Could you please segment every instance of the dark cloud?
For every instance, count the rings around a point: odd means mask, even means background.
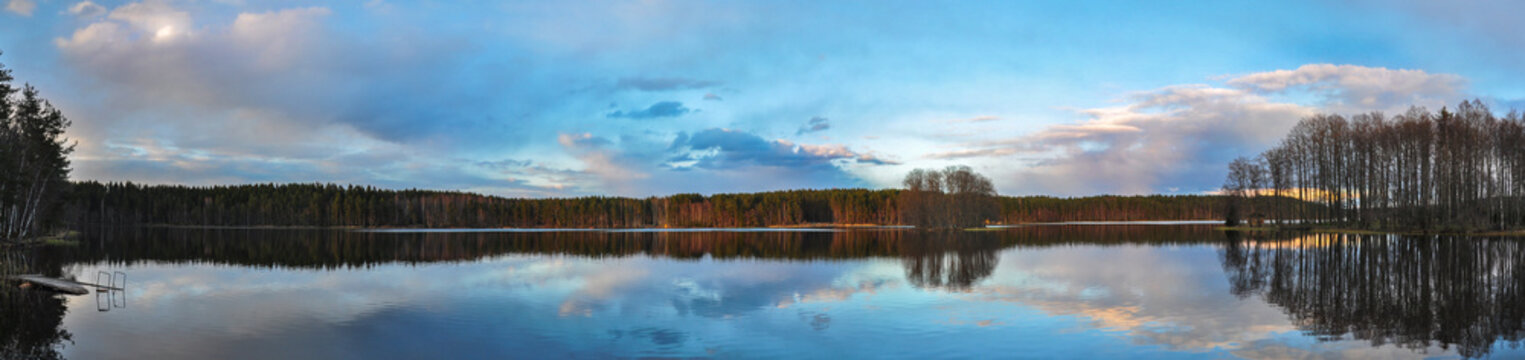
[[[810,119],[807,123],[797,130],[796,135],[802,135],[808,133],[823,131],[829,129],[831,126],[826,118],[817,116]]]
[[[497,169],[517,169],[531,166],[533,162],[529,160],[503,159],[504,160],[490,161],[480,161],[475,163],[476,165],[484,168]]]
[[[615,86],[617,90],[631,90],[652,92],[699,89],[709,88],[720,85],[720,82],[683,78],[657,78],[635,77],[633,78],[623,78],[618,80]]]
[[[722,97],[714,93],[706,93],[703,98],[704,100],[717,101],[723,101]]]
[[[605,115],[610,118],[646,119],[659,118],[676,117],[693,112],[698,111],[685,107],[681,102],[673,101],[662,101],[654,104],[644,109],[639,110],[619,111],[615,111]]]
[[[833,160],[843,160],[865,164],[882,165],[895,163],[869,154],[857,153],[841,145],[815,145],[797,144],[783,140],[770,141],[751,133],[725,129],[708,129],[691,135],[681,134],[669,148],[678,153],[667,161],[671,167],[678,169],[689,167],[713,169],[729,169],[752,166],[767,166],[800,168],[823,167],[834,167]]]
[[[802,188],[834,188],[867,186],[863,179],[849,171],[853,167],[899,164],[872,153],[857,152],[838,144],[811,145],[782,140],[768,140],[752,132],[713,128],[692,133],[680,132],[676,136],[647,132],[607,137],[588,133],[559,135],[558,141],[567,152],[582,164],[568,177],[577,177],[577,188],[600,189],[598,193],[628,196],[647,196],[680,193],[752,192]]]

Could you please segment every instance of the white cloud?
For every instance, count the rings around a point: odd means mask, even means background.
[[[55,42],[66,65],[75,68],[80,84],[100,91],[104,101],[68,110],[75,123],[67,136],[83,140],[75,155],[76,175],[83,179],[195,184],[199,185],[275,181],[329,181],[373,184],[386,187],[414,187],[425,184],[440,189],[472,189],[501,194],[547,194],[505,173],[475,167],[429,144],[407,143],[381,134],[421,134],[427,127],[375,123],[388,114],[399,119],[446,118],[407,111],[412,108],[442,108],[409,103],[423,97],[413,94],[401,101],[386,97],[419,84],[413,77],[375,64],[399,61],[387,51],[403,51],[401,47],[369,52],[326,31],[323,22],[330,11],[322,7],[239,14],[226,24],[197,24],[197,18],[167,2],[147,1],[122,5]],[[387,103],[386,113],[353,115],[346,112],[381,108],[367,102]],[[81,2],[72,8],[85,15],[96,4]],[[386,73],[403,86],[379,80],[375,73]],[[418,124],[450,126],[448,119]]]
[[[597,177],[607,189],[612,189],[621,193],[629,194],[634,192],[629,186],[633,181],[650,178],[650,174],[630,166],[639,162],[625,156],[609,146],[611,141],[587,133],[579,134],[563,134],[558,135],[558,143],[583,163],[584,167],[583,172]]]
[[[164,1],[150,1],[131,3],[118,7],[108,15],[109,19],[120,21],[127,24],[137,31],[149,35],[149,38],[155,41],[169,41],[189,34],[193,31],[191,18],[189,13],[173,8]]]
[[[1140,194],[1152,193],[1195,177],[1208,176],[1210,184],[1218,179],[1209,175],[1217,173],[1226,154],[1269,146],[1302,117],[1312,113],[1313,109],[1297,105],[1272,102],[1261,96],[1247,92],[1201,86],[1167,88],[1138,96],[1135,103],[1121,108],[1095,109],[1082,111],[1092,119],[1077,125],[1056,125],[1020,140],[1030,151],[1057,152],[1059,156],[1034,162],[1027,172],[1016,177],[1018,181],[1066,194],[1112,192]]]
[[[1412,106],[1437,107],[1458,99],[1465,82],[1461,77],[1449,74],[1431,74],[1421,70],[1392,69],[1351,65],[1308,64],[1293,70],[1281,70],[1251,74],[1228,80],[1227,84],[1233,87],[1261,93],[1280,93],[1298,90],[1310,91],[1323,97],[1325,103],[1321,105],[1330,111],[1353,112],[1379,110],[1395,111]]]
[[[258,56],[258,65],[263,68],[287,68],[292,62],[301,60],[304,55],[303,51],[311,48],[310,39],[305,34],[315,33],[320,25],[319,19],[331,14],[327,8],[313,7],[309,8],[288,9],[280,11],[263,13],[243,13],[237,17],[230,29],[230,37],[242,45],[244,49]]]
[[[66,13],[84,18],[91,18],[100,16],[106,14],[106,9],[102,6],[91,1],[82,1],[69,7]]]
[[[107,50],[106,48],[115,45],[120,45],[119,41],[127,39],[127,32],[116,22],[97,22],[75,31],[70,38],[63,38],[55,39],[55,45],[66,50],[99,52]]]
[[[296,59],[317,57],[324,48],[317,43],[328,35],[319,31],[321,18],[329,13],[325,8],[302,8],[263,13],[242,13],[227,27],[197,28],[190,14],[160,1],[124,4],[111,11],[106,17],[77,30],[69,37],[56,39],[55,44],[66,57],[84,72],[101,80],[133,89],[132,93],[145,95],[161,101],[165,99],[222,109],[251,105],[262,97],[252,93],[261,88],[256,79],[275,79],[297,75]],[[226,90],[226,84],[242,84],[238,89]],[[74,8],[87,9],[84,2]]]
[[[36,3],[31,0],[10,0],[6,6],[6,10],[23,16],[30,16],[36,7]]]

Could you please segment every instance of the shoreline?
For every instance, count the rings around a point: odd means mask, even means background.
[[[605,228],[529,227],[454,227],[366,226],[294,226],[272,225],[236,226],[224,225],[182,225],[160,224],[120,225],[150,228],[241,230],[435,230],[443,231],[460,230],[545,231],[654,230],[721,230],[756,229],[760,230],[817,229],[917,229],[913,226],[858,223],[806,223],[802,224],[758,226],[752,227],[653,227]],[[1253,232],[1276,231],[1295,231],[1315,233],[1382,235],[1424,235],[1525,237],[1525,229],[1498,231],[1476,231],[1470,232],[1411,230],[1394,230],[1310,227],[1304,226],[1220,226],[1216,230]],[[1137,225],[1168,226],[1172,225],[1191,226],[1209,225],[1222,222],[1218,220],[1130,220],[1126,221],[1081,221],[992,224],[982,227],[960,228],[965,231],[994,231],[1027,226],[1082,226]],[[79,235],[78,231],[69,230],[2,246],[11,247],[45,245],[68,245]]]
[[[816,229],[875,228],[887,228],[908,227],[904,225],[860,224],[809,223],[807,224],[756,226],[728,227],[699,226],[691,227],[436,227],[414,226],[324,226],[280,225],[244,225],[240,226],[226,225],[182,225],[160,224],[110,225],[103,226],[132,226],[150,228],[209,229],[250,230],[376,230],[399,229],[456,230],[573,230],[579,231],[602,230],[660,229]]]
[[[1462,236],[1488,236],[1525,237],[1525,229],[1498,231],[1494,230],[1484,231],[1441,231],[1419,230],[1397,230],[1363,229],[1324,227],[1297,227],[1275,226],[1220,226],[1216,229],[1227,231],[1242,231],[1253,232],[1276,231],[1293,231],[1313,233],[1369,235],[1408,235],[1412,236],[1427,235]]]
[[[261,225],[186,225],[164,224],[96,225],[88,226],[131,226],[151,228],[258,230],[316,230],[421,229],[442,230],[463,229],[498,230],[611,230],[646,229],[873,229],[898,228],[915,229],[914,225],[861,223],[805,223],[801,224],[750,226],[694,226],[672,227],[486,227],[438,227],[416,226],[353,226]],[[1034,222],[1003,224],[989,224],[984,227],[967,228],[969,229],[988,229],[995,230],[1026,226],[1097,225],[1211,225],[1221,220],[1145,220],[1097,221]]]
[[[9,249],[42,246],[75,246],[79,245],[78,239],[81,233],[77,230],[60,230],[44,235],[37,236],[13,242],[0,242],[0,249]]]

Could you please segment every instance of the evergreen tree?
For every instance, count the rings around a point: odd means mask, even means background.
[[[0,177],[0,239],[16,240],[35,235],[36,231],[53,220],[60,196],[67,185],[69,166],[67,156],[73,149],[61,136],[70,123],[59,110],[43,99],[34,87],[26,85],[18,92],[10,85],[11,77],[9,71],[0,66],[0,149],[0,168],[7,170]]]

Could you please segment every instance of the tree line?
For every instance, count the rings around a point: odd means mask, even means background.
[[[595,197],[530,199],[508,198],[452,191],[391,190],[365,186],[326,184],[262,184],[219,186],[144,185],[125,182],[106,183],[89,181],[74,183],[62,217],[72,224],[146,224],[200,226],[422,227],[431,228],[594,228],[795,226],[815,224],[916,224],[907,209],[907,191],[896,189],[869,190],[865,189],[798,190],[742,194],[680,194],[650,198]],[[923,206],[945,220],[989,219],[1007,223],[1095,220],[1195,220],[1216,218],[1221,212],[1217,196],[1111,196],[1072,198],[991,196],[977,203],[943,202],[936,206],[958,206],[962,212]]]
[[[1257,214],[1275,219],[1370,228],[1409,228],[1443,230],[1513,229],[1525,225],[1525,149],[1525,121],[1517,111],[1499,118],[1479,100],[1461,102],[1454,111],[1444,108],[1437,112],[1415,107],[1391,118],[1378,111],[1347,117],[1337,115],[1315,115],[1302,119],[1277,146],[1252,159],[1242,158],[1231,163],[1223,191],[1231,198],[1226,215]],[[1263,198],[1290,197],[1307,201],[1264,205]]]
[[[12,83],[11,71],[0,64],[0,242],[31,237],[55,218],[58,201],[68,183],[69,162],[67,156],[73,149],[61,135],[71,122],[56,108],[40,96],[39,92],[29,84],[17,88]]]
[[[797,190],[742,194],[678,194],[664,197],[634,198],[596,196],[573,198],[518,199],[451,191],[389,190],[365,186],[325,184],[266,184],[196,187],[173,185],[148,186],[130,183],[76,182],[68,215],[77,224],[150,224],[212,226],[316,226],[463,228],[627,228],[650,227],[746,227],[829,223],[852,224],[884,224],[896,222],[895,190],[838,189],[834,190]]]
[[[1126,196],[1103,195],[1077,198],[1066,198],[1046,196],[1002,197],[998,199],[1002,212],[1001,221],[1009,224],[1039,222],[1092,221],[1198,220],[1221,218],[1222,208],[1219,204],[1223,197],[1210,195],[1160,195]]]

